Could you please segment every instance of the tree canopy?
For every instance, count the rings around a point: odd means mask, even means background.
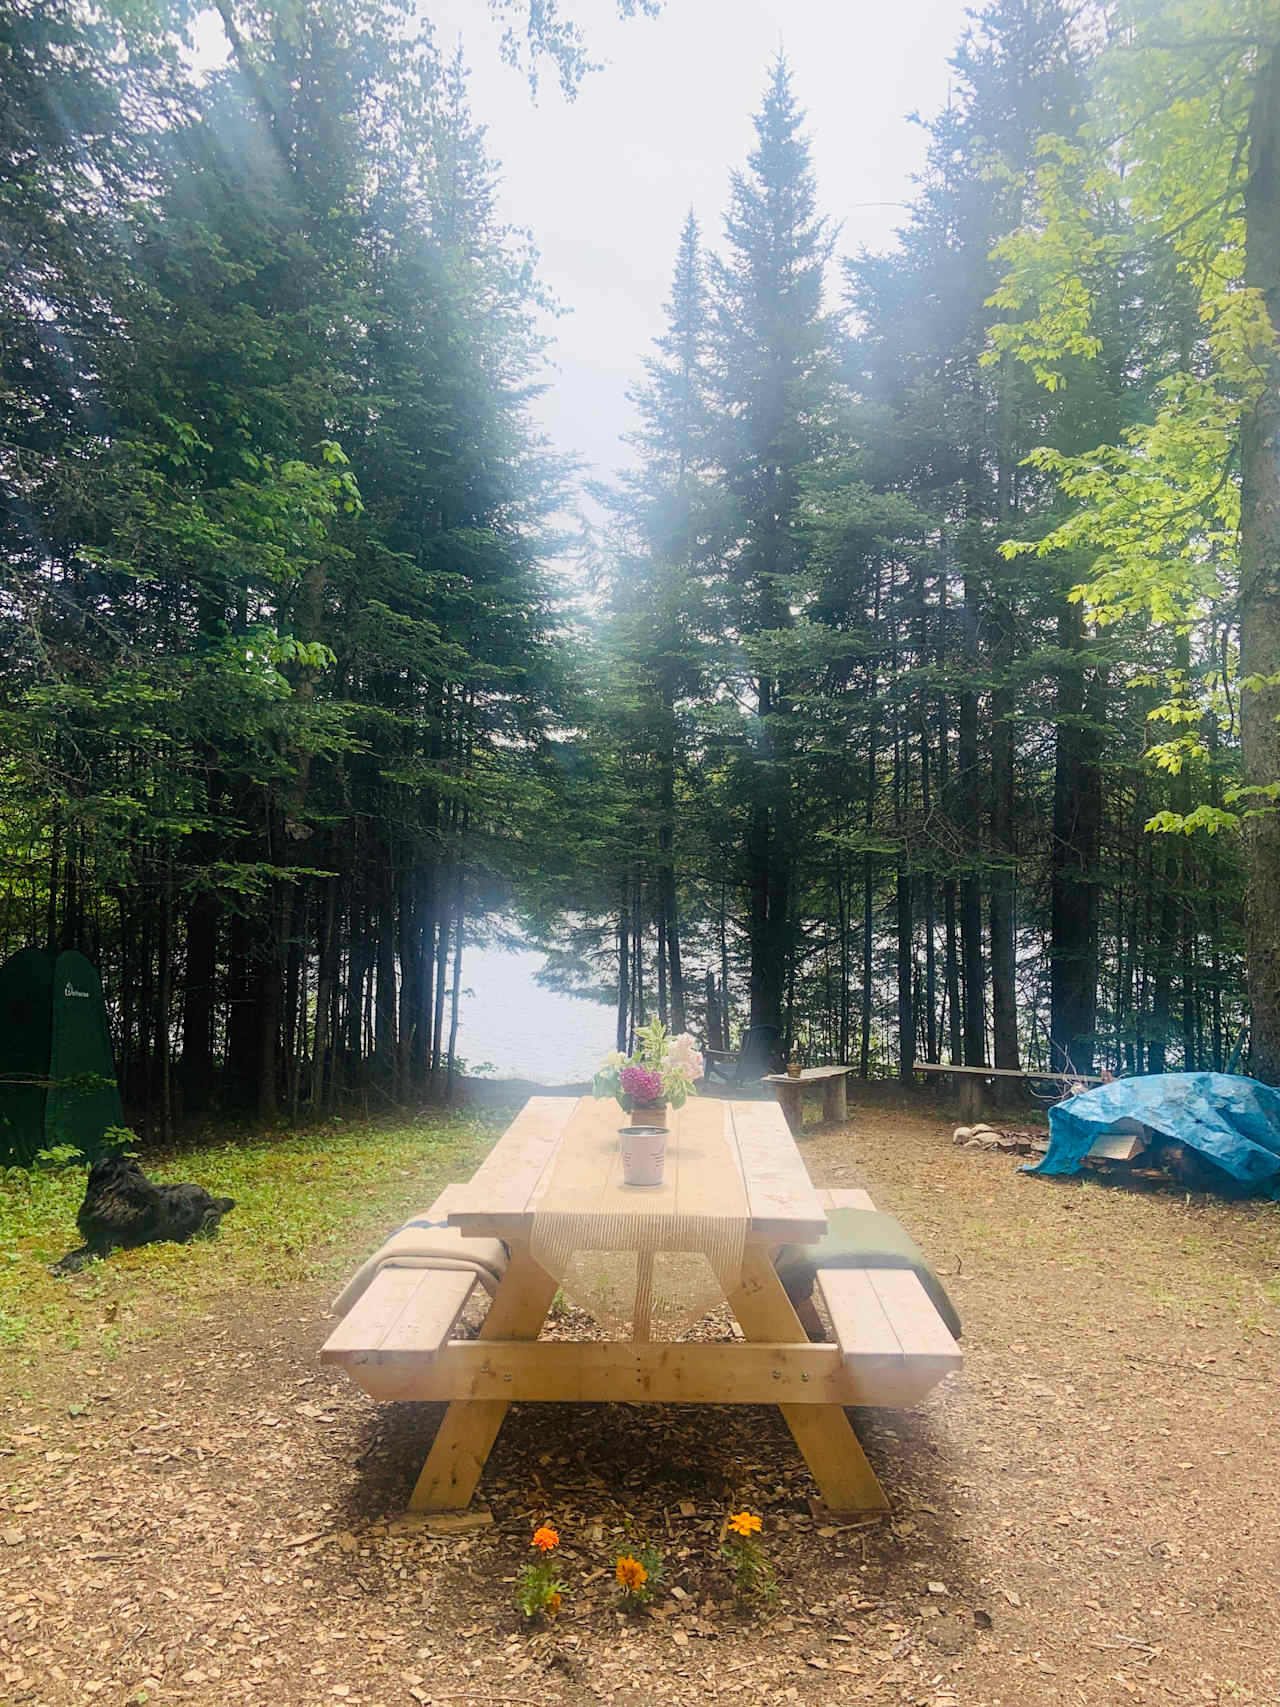
[[[604,493],[609,521],[594,583],[574,585],[561,528],[574,470],[538,437],[529,408],[545,379],[544,296],[529,240],[505,226],[465,68],[399,0],[219,0],[227,63],[199,72],[181,7],[19,0],[0,21],[0,687],[4,946],[79,947],[104,969],[127,1104],[157,1123],[239,1098],[263,1114],[449,1092],[468,938],[518,931],[547,950],[549,979],[615,1003],[620,1047],[653,1015],[729,1050],[753,1027],[772,1050],[908,1076],[916,1059],[1090,1071],[1225,1066],[1248,1015],[1256,1072],[1280,1078],[1280,477],[1270,450],[1280,429],[1280,34],[1263,1],[993,0],[969,25],[896,247],[850,255],[825,215],[797,79],[782,55],[765,72],[752,145],[723,210],[691,210],[674,253],[663,332],[636,370],[634,459]],[[591,66],[582,30],[556,7],[494,0],[510,59],[573,90]]]

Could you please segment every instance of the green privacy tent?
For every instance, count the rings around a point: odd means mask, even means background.
[[[0,967],[0,1164],[30,1165],[40,1150],[61,1144],[73,1145],[91,1159],[102,1153],[104,1131],[123,1122],[105,1005],[97,972],[84,955],[70,949],[54,957],[32,948],[18,952]]]

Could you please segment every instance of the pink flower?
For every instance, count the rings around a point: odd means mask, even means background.
[[[618,1078],[622,1089],[637,1104],[644,1105],[660,1101],[663,1096],[663,1084],[660,1074],[638,1065],[623,1067]]]

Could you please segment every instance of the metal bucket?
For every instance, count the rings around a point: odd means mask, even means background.
[[[668,1128],[661,1126],[632,1125],[619,1129],[624,1181],[628,1186],[655,1187],[663,1183],[665,1156]]]

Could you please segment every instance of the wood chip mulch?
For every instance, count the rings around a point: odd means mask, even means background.
[[[1275,1443],[1280,1347],[1280,1217],[1274,1207],[1020,1177],[1008,1155],[957,1151],[946,1112],[890,1099],[802,1142],[818,1183],[867,1186],[880,1206],[899,1212],[946,1278],[966,1323],[966,1369],[915,1412],[855,1413],[855,1423],[895,1507],[889,1520],[844,1525],[813,1516],[811,1482],[777,1413],[766,1409],[517,1406],[508,1417],[473,1513],[439,1523],[402,1512],[439,1408],[376,1404],[315,1359],[327,1330],[322,1300],[303,1290],[227,1296],[194,1333],[157,1339],[90,1369],[70,1355],[20,1373],[24,1393],[0,1410],[0,1707],[260,1702],[285,1707],[530,1703],[882,1702],[924,1707],[1280,1703],[1280,1490]],[[724,1514],[745,1504],[762,1514],[781,1589],[774,1609],[751,1621],[734,1613],[719,1540]],[[539,1519],[557,1524],[571,1597],[555,1627],[531,1631],[511,1606],[511,1582]],[[611,1568],[618,1549],[647,1537],[666,1552],[664,1588],[646,1614],[619,1613]]]

